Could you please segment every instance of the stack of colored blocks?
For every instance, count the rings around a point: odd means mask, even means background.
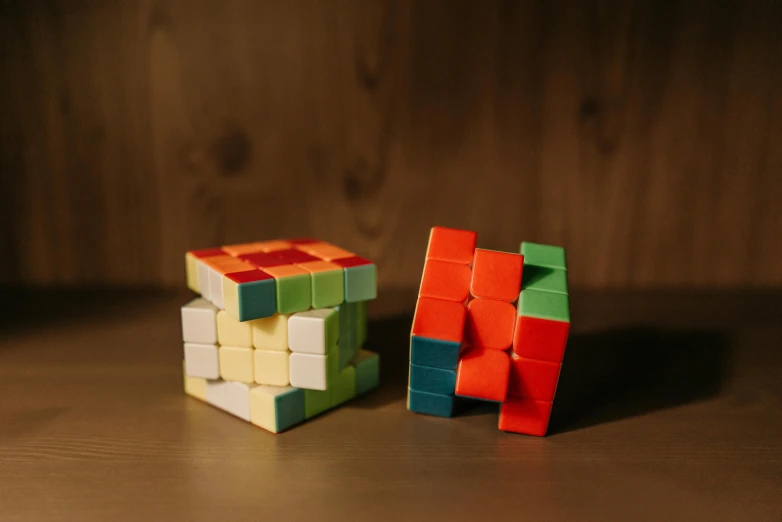
[[[477,234],[469,231],[435,227],[431,231],[415,315],[411,331],[408,409],[414,412],[447,417],[453,416],[457,397],[501,403],[499,430],[542,436],[546,434],[570,327],[565,254],[561,247],[523,242],[519,255],[476,248]]]
[[[377,387],[379,378],[379,356],[361,348],[367,340],[366,302],[376,297],[376,266],[369,261],[331,244],[311,239],[297,239],[260,242],[187,252],[185,257],[188,288],[202,295],[181,308],[186,393],[274,433],[285,430]]]

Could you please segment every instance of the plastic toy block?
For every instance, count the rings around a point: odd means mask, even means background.
[[[379,386],[380,358],[378,354],[364,349],[358,351],[351,364],[355,369],[355,391],[356,395],[361,395]]]
[[[263,270],[275,278],[277,295],[277,311],[281,313],[293,313],[308,310],[311,305],[311,276],[307,270],[291,265],[267,268]]]
[[[508,302],[484,298],[475,298],[467,305],[466,326],[466,334],[471,346],[500,350],[507,350],[513,342],[513,337],[516,320],[516,309]]]
[[[566,322],[520,316],[517,320],[513,346],[513,352],[521,357],[560,363],[563,360],[570,328],[570,324]]]
[[[505,352],[477,347],[472,347],[462,355],[458,366],[456,379],[455,394],[459,396],[497,402],[502,402],[506,399],[508,386],[510,367],[510,358]]]
[[[376,267],[372,262],[357,256],[352,256],[354,257],[334,259],[334,263],[344,268],[344,293],[346,302],[357,302],[375,299],[377,290],[376,277]]]
[[[226,314],[239,321],[245,321],[272,316],[276,310],[276,281],[272,276],[261,270],[249,270],[249,271],[229,273],[223,276],[223,296]]]
[[[186,376],[210,379],[217,379],[220,377],[218,353],[218,347],[213,344],[184,343],[185,370]]]
[[[356,396],[356,372],[354,366],[347,366],[333,378],[329,384],[330,402],[332,408],[336,407],[352,399]]]
[[[522,290],[535,290],[552,292],[566,294],[568,293],[567,282],[567,274],[566,270],[525,264],[522,280]]]
[[[466,311],[466,307],[460,303],[422,297],[418,301],[414,318],[411,335],[459,343],[463,340]]]
[[[225,345],[237,347],[252,347],[252,330],[250,322],[241,322],[233,318],[223,310],[217,313],[217,338],[220,345]]]
[[[288,322],[290,315],[284,314],[274,314],[273,316],[252,321],[251,324],[253,340],[253,346],[257,349],[265,350],[288,351]]]
[[[276,386],[288,386],[290,382],[289,379],[289,353],[280,351],[254,350],[254,379],[256,383],[260,384]]]
[[[565,251],[563,247],[526,242],[522,242],[520,248],[520,253],[525,257],[525,264],[567,270]]]
[[[344,270],[339,265],[326,261],[314,261],[299,264],[297,265],[311,274],[311,282],[312,308],[321,308],[337,306],[344,301]]]
[[[546,401],[539,401],[532,399],[509,398],[500,406],[500,411],[498,428],[503,431],[536,436],[545,436],[548,427],[552,406],[552,402]]]
[[[408,388],[407,409],[416,413],[445,417],[452,417],[454,410],[454,395],[444,395],[436,394],[414,390]]]
[[[198,284],[199,290],[203,298],[212,301],[210,289],[210,280],[212,269],[210,265],[212,260],[217,262],[234,259],[233,257],[220,250],[221,254],[213,256],[197,258],[196,260]]]
[[[301,245],[296,245],[297,248],[309,254],[326,261],[332,261],[336,259],[347,258],[355,256],[355,254],[349,251],[325,242],[319,242]]]
[[[368,338],[368,327],[367,302],[358,302],[356,309],[356,337],[358,346],[364,346]]]
[[[413,364],[410,366],[409,381],[409,388],[414,390],[444,395],[453,395],[455,390],[456,378],[456,371],[450,370],[420,366]]]
[[[316,239],[308,237],[303,238],[289,239],[285,240],[293,246],[304,245],[310,244],[319,243],[320,241]]]
[[[255,386],[249,393],[250,422],[273,433],[278,433],[288,429],[304,421],[305,417],[304,394],[303,390],[287,387],[265,386]]]
[[[219,349],[219,361],[220,377],[226,381],[235,381],[245,383],[254,383],[255,379],[253,365],[253,348],[221,346]]]
[[[466,265],[455,263],[430,259],[425,263],[419,295],[427,297],[462,303],[466,301],[469,295],[469,288],[471,276],[470,268]]]
[[[270,255],[278,258],[290,264],[298,264],[316,261],[320,261],[321,259],[295,248],[291,248],[289,249],[276,251],[269,254]]]
[[[186,394],[202,401],[206,401],[206,388],[207,380],[203,378],[193,377],[185,375],[184,378],[184,390]]]
[[[443,261],[468,265],[472,262],[477,240],[477,234],[471,231],[454,229],[442,227],[433,227],[430,232],[426,258]]]
[[[285,266],[291,264],[284,260],[271,254],[262,252],[255,253],[249,254],[239,256],[242,260],[256,268],[264,269],[279,266]]]
[[[519,295],[517,310],[518,315],[522,316],[568,322],[570,321],[569,308],[569,300],[568,295],[557,293],[535,290],[524,290]]]
[[[249,422],[250,418],[249,392],[254,386],[239,382],[230,382],[219,380],[221,381],[206,381],[206,402],[224,411]]]
[[[318,309],[294,314],[288,319],[288,346],[292,352],[325,355],[336,354],[340,333],[339,313],[334,309]]]
[[[224,309],[224,303],[223,276],[228,273],[245,271],[253,269],[252,265],[231,256],[222,256],[220,257],[208,258],[202,261],[207,267],[209,291],[209,299],[219,308]]]
[[[186,279],[188,288],[197,293],[201,293],[198,270],[198,260],[202,258],[224,255],[225,253],[221,248],[214,248],[213,249],[209,249],[189,251],[185,253]]]
[[[305,419],[309,419],[331,409],[331,403],[330,392],[327,390],[323,391],[315,390],[303,389],[304,395]]]
[[[475,297],[483,297],[511,302],[515,302],[520,292],[524,257],[522,255],[481,249],[476,249],[473,262],[470,292]]]
[[[188,342],[206,344],[213,344],[217,342],[216,321],[217,308],[213,304],[202,298],[197,298],[181,307],[181,317],[183,341]]]
[[[510,375],[508,387],[508,397],[527,398],[548,401],[554,401],[560,371],[561,363],[522,358],[512,353]]]
[[[417,336],[411,336],[410,358],[410,362],[415,365],[437,368],[448,369],[456,369],[458,365],[461,346],[460,343]]]
[[[328,361],[328,356],[302,353],[292,353],[289,358],[289,378],[291,386],[305,389],[322,390],[327,390],[329,382]]]
[[[259,242],[257,244],[260,250],[266,253],[289,249],[293,246],[290,242],[283,240],[272,240]]]
[[[261,252],[261,248],[258,242],[251,242],[248,243],[229,245],[221,247],[223,251],[224,251],[230,255],[236,257],[243,255]]]

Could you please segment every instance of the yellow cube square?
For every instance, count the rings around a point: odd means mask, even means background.
[[[254,362],[255,382],[259,384],[278,386],[289,386],[289,352],[256,349],[254,352]]]
[[[229,315],[224,311],[217,312],[217,338],[220,345],[236,347],[252,347],[252,328],[249,322],[240,322]]]
[[[234,381],[251,384],[254,383],[253,349],[244,347],[221,346],[219,349],[219,366],[221,378],[227,381]]]
[[[263,350],[288,351],[288,319],[291,314],[276,314],[270,317],[258,319],[250,321],[252,330],[252,345],[258,349]]]
[[[203,401],[206,401],[206,384],[207,380],[203,378],[187,376],[184,372],[185,367],[183,362],[184,386],[184,390],[186,394]]]

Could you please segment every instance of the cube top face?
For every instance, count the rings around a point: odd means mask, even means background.
[[[294,264],[305,263],[315,261],[319,261],[320,259],[296,248],[289,249],[281,250],[273,252],[269,255],[280,259],[290,264]]]
[[[298,263],[296,265],[312,274],[333,271],[341,271],[342,267],[339,265],[332,262],[318,260],[309,262],[302,263]]]
[[[483,297],[511,302],[515,302],[521,287],[522,270],[524,259],[522,255],[482,249],[476,249],[473,264],[470,292],[475,297]]]
[[[469,295],[469,287],[471,272],[467,265],[433,259],[428,259],[425,264],[419,295],[434,298],[462,303],[466,301]]]
[[[223,246],[222,249],[227,253],[232,256],[237,257],[241,255],[254,253],[256,252],[260,252],[261,250],[257,242],[248,243],[238,244]]]
[[[519,299],[517,309],[517,314],[521,316],[565,322],[570,323],[569,304],[569,299],[567,294],[558,293],[529,289],[525,289],[519,295]]]
[[[251,269],[253,270],[234,272],[225,274],[225,277],[238,284],[248,283],[273,279],[271,275],[261,270]]]
[[[255,243],[258,247],[259,251],[267,253],[282,250],[288,249],[292,247],[291,243],[285,240],[272,240],[268,241],[264,241]]]
[[[525,264],[566,270],[566,263],[565,248],[558,246],[548,245],[529,242],[521,242],[520,253],[525,257]]]
[[[332,262],[343,268],[350,268],[360,266],[369,265],[374,264],[368,260],[355,255],[350,257],[334,259]]]
[[[426,259],[432,259],[468,265],[472,262],[477,240],[477,234],[471,231],[455,229],[443,227],[432,227],[430,234],[429,241],[426,255]]]
[[[459,303],[430,298],[422,297],[418,300],[411,335],[446,341],[460,343],[463,338],[466,310],[465,306]]]
[[[220,248],[212,248],[210,249],[205,249],[188,251],[187,254],[199,259],[211,257],[226,255],[227,252]]]

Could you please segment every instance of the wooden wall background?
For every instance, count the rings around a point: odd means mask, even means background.
[[[782,285],[782,6],[781,2],[429,1],[236,1],[10,1],[0,6],[0,274],[4,282],[47,284],[181,284],[184,249],[277,236],[318,235],[378,260],[383,286],[417,286],[429,226],[436,224],[476,229],[483,247],[513,250],[521,239],[565,244],[569,249],[572,284],[587,287],[710,286],[778,286]]]

